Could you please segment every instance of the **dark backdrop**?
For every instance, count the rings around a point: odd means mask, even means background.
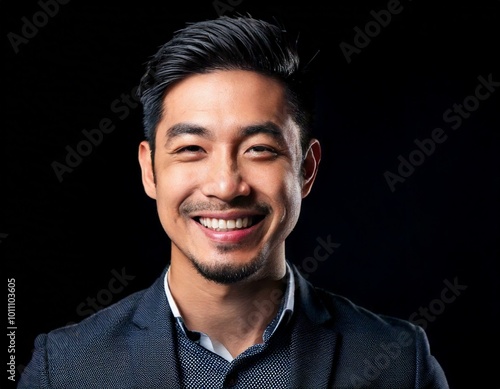
[[[318,76],[317,136],[323,144],[323,158],[315,187],[303,205],[302,217],[288,244],[288,256],[312,281],[377,312],[408,318],[426,328],[433,352],[444,367],[452,388],[498,388],[499,252],[499,184],[498,171],[500,71],[498,58],[499,2],[347,1],[269,1],[262,3],[251,0],[126,2],[45,1],[2,2],[2,28],[5,58],[2,127],[2,189],[0,251],[9,278],[15,278],[15,344],[18,372],[29,361],[35,335],[78,320],[152,283],[168,261],[169,243],[157,219],[154,204],[142,191],[136,148],[142,137],[141,110],[132,96],[148,57],[184,23],[238,12],[278,20],[297,35],[307,58],[315,57],[310,67]],[[477,89],[482,80],[491,86]],[[104,133],[98,126],[114,130]],[[92,133],[94,144],[87,142]]]

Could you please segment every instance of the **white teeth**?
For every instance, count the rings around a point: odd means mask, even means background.
[[[252,217],[248,217],[225,220],[227,219],[207,218],[202,217],[198,219],[202,225],[208,228],[213,229],[217,231],[224,231],[231,230],[239,228],[244,228],[252,226]]]

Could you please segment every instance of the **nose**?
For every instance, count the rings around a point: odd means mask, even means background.
[[[209,165],[205,175],[202,179],[203,183],[201,190],[204,195],[208,197],[214,197],[226,202],[228,202],[240,196],[248,196],[250,193],[250,187],[247,182],[243,179],[239,164],[236,156],[232,156],[230,152],[224,152],[217,154],[213,153],[208,162]]]

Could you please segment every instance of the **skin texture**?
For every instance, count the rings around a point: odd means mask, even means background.
[[[223,343],[234,356],[250,345],[262,341],[262,331],[276,312],[277,307],[259,321],[253,320],[251,325],[240,325],[229,331],[226,324],[231,320],[239,321],[256,308],[250,302],[269,299],[270,294],[283,289],[282,280],[285,274],[285,240],[294,227],[299,217],[302,199],[308,195],[316,176],[321,154],[319,142],[313,139],[305,156],[301,152],[298,128],[287,111],[283,88],[279,82],[254,72],[237,70],[228,70],[190,76],[170,87],[165,96],[163,117],[157,128],[154,172],[149,145],[145,140],[139,146],[139,161],[141,166],[143,184],[147,195],[156,200],[159,218],[164,229],[171,240],[171,263],[168,283],[189,329],[202,331]],[[218,231],[202,226],[200,218],[235,220],[250,216],[255,223],[250,227],[228,231]]]

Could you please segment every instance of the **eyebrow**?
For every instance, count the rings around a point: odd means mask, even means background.
[[[276,140],[282,146],[285,142],[283,131],[279,126],[272,122],[268,121],[268,122],[254,124],[242,127],[239,131],[242,138],[247,138],[259,134],[264,134],[269,135]],[[206,128],[205,127],[190,123],[178,123],[167,129],[166,134],[166,143],[168,144],[172,139],[184,135],[195,135],[210,139],[214,138],[213,132]]]
[[[177,137],[184,135],[195,135],[210,138],[214,135],[209,130],[201,126],[193,124],[187,123],[178,123],[167,129],[166,134],[166,138],[167,144],[171,140]]]
[[[241,129],[241,135],[244,137],[249,137],[258,134],[264,134],[269,135],[275,139],[279,144],[283,144],[285,140],[284,138],[282,129],[279,126],[272,122],[268,121],[268,122],[252,125],[246,126]]]

